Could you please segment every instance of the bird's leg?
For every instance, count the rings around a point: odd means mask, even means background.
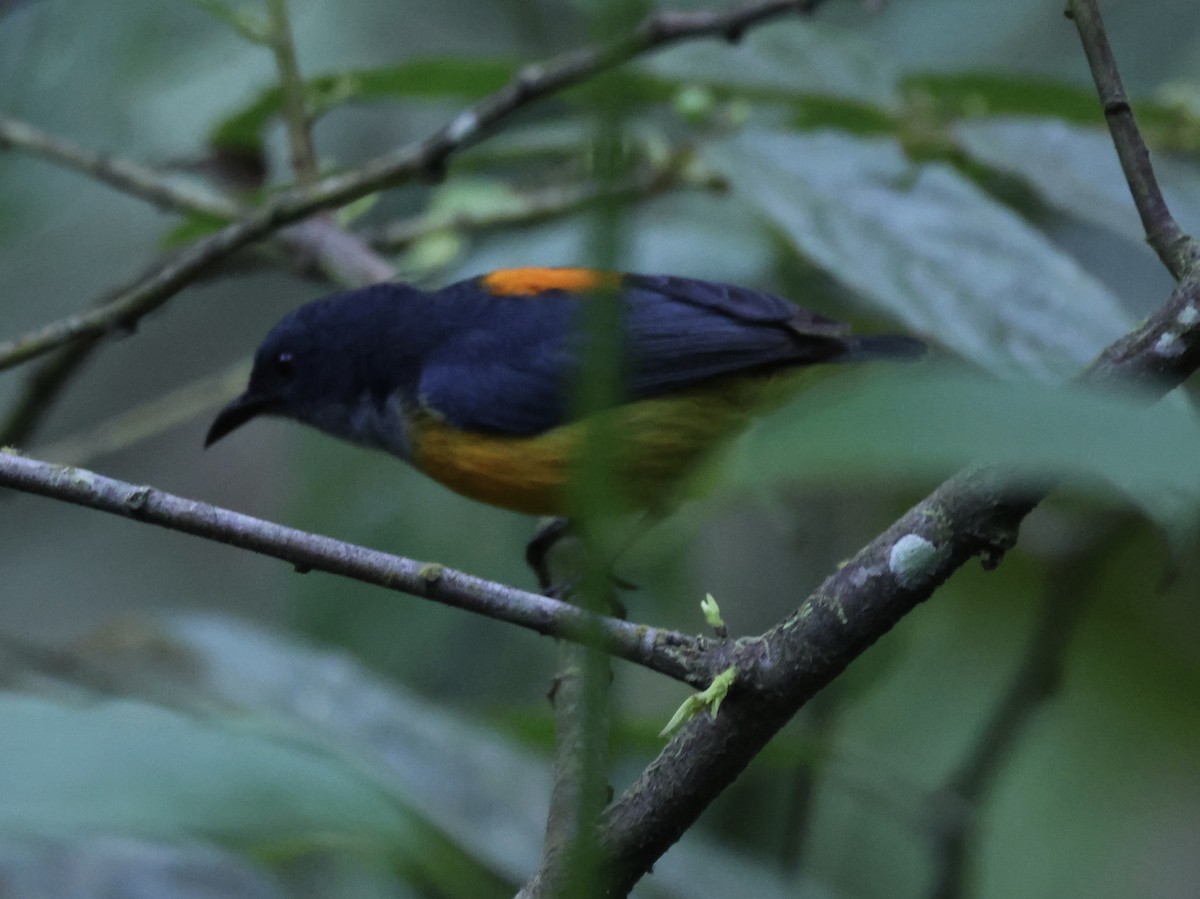
[[[526,562],[536,575],[540,589],[547,594],[553,595],[559,593],[560,589],[550,569],[550,554],[557,544],[573,533],[570,521],[564,517],[552,517],[539,520],[536,532],[527,545],[525,553]]]
[[[576,528],[569,519],[562,517],[542,519],[535,534],[526,547],[526,561],[537,577],[540,589],[547,595],[566,600],[578,591],[582,584],[586,561],[583,557],[583,543]],[[645,527],[641,527],[617,547],[612,559],[603,566],[614,588],[605,592],[611,613],[617,617],[626,618],[627,611],[616,594],[616,590],[637,590],[637,585],[623,579],[613,573],[612,568],[617,558],[626,551],[635,539],[645,532]]]

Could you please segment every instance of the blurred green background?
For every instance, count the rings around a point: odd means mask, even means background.
[[[536,866],[548,786],[554,644],[507,626],[164,531],[28,496],[0,496],[0,834],[0,896],[76,895],[305,896],[505,895]],[[913,331],[989,376],[1062,380],[1166,297],[1172,282],[1145,244],[1102,123],[1076,34],[1057,3],[894,0],[881,11],[833,0],[812,19],[781,19],[734,45],[689,42],[612,75],[629,104],[625,140],[633,169],[656,184],[625,198],[623,269],[714,278],[777,292],[866,329]],[[1170,509],[1134,489],[1135,503],[1094,490],[1055,499],[1029,519],[1019,548],[993,573],[970,565],[811,704],[638,888],[643,896],[1194,896],[1200,879],[1200,609],[1191,498]],[[0,111],[91,147],[183,171],[219,143],[265,154],[271,186],[289,181],[286,144],[278,117],[252,115],[276,77],[270,54],[188,2],[27,0],[0,6]],[[800,403],[748,438],[769,462],[751,473],[736,454],[715,467],[716,496],[686,506],[636,547],[620,571],[642,587],[626,599],[633,620],[699,632],[698,599],[712,591],[735,634],[763,631],[938,479],[881,415],[842,424],[841,439],[878,450],[803,477],[784,438],[810,428]],[[205,454],[202,416],[131,446],[79,460],[106,474],[531,589],[522,554],[534,522],[461,499],[396,463],[284,423],[257,424]],[[314,137],[326,168],[348,168],[428,133],[519,65],[587,42],[598,2],[297,0],[290,7],[304,73],[332,75]],[[379,197],[353,224],[366,228],[422,214],[443,223],[394,258],[402,277],[432,286],[498,267],[588,262],[592,226],[586,213],[473,230],[453,218],[519,209],[536,190],[589,184],[591,99],[579,91],[530,107],[497,137],[455,159],[443,184],[406,186]],[[180,218],[18,152],[0,153],[0,335],[13,336],[79,309],[181,239]],[[123,413],[244,359],[277,317],[330,288],[261,266],[194,285],[89,362],[26,450],[35,457]],[[1192,0],[1103,3],[1113,44],[1181,226],[1200,229],[1200,14]],[[656,733],[685,694],[679,685],[618,664],[614,692],[618,792],[660,749]],[[1200,472],[1185,430],[1149,462],[1129,427],[1112,437],[1113,464]],[[954,422],[968,457],[1003,403]],[[0,409],[23,391],[21,370],[0,374]],[[1052,406],[1012,427],[1037,430],[1058,415]],[[1088,455],[1065,437],[1059,455]],[[438,59],[425,77],[404,66]]]

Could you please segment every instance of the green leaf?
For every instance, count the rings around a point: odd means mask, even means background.
[[[1145,235],[1108,133],[1051,119],[1009,118],[989,118],[964,122],[955,126],[954,135],[969,155],[989,166],[1023,179],[1051,206],[1116,233],[1145,246]],[[1155,155],[1155,172],[1169,206],[1186,231],[1200,226],[1200,172],[1193,166],[1164,155]]]
[[[166,232],[161,239],[162,246],[167,249],[173,249],[207,236],[228,224],[228,220],[218,218],[200,213],[188,213],[180,223]]]
[[[728,103],[730,120],[750,111],[747,102],[787,107],[794,123],[799,128],[832,127],[859,133],[891,132],[899,98],[896,72],[886,59],[850,32],[809,22],[795,22],[786,27],[753,31],[734,47],[710,42],[689,42],[651,57],[638,68],[613,74],[628,80],[621,89],[637,103],[672,103],[681,117],[688,118],[678,107],[680,98],[702,90],[712,103]]]
[[[835,133],[805,134],[753,131],[708,147],[704,158],[730,180],[734,190],[754,203],[781,231],[795,250],[854,290],[869,303],[902,321],[906,326],[996,374],[1056,379],[1067,377],[1128,328],[1129,316],[1107,289],[1038,232],[943,163],[919,164],[908,160],[897,143],[889,139],[863,139]]]
[[[202,719],[141,702],[123,700],[101,701],[80,707],[17,694],[0,694],[0,830],[56,837],[91,832],[106,832],[175,840],[210,839],[251,852],[288,856],[337,844],[379,853],[395,849],[408,832],[407,815],[393,797],[354,763],[302,738],[297,731],[268,726],[261,720]]]
[[[473,858],[519,883],[536,867],[541,852],[550,784],[550,759],[527,750],[445,706],[424,700],[376,677],[345,656],[305,646],[240,622],[206,615],[173,616],[158,628],[137,627],[164,670],[148,672],[159,683],[185,673],[214,701],[282,716],[326,735],[340,747],[356,747],[364,765],[396,779],[412,807],[454,839]],[[645,886],[653,895],[722,896],[745,894],[768,899],[795,896],[795,889],[757,861],[694,833],[656,865],[653,883]],[[425,884],[440,870],[463,865],[428,853]],[[453,871],[444,871],[441,895],[473,895],[445,885]],[[142,678],[147,675],[145,654],[135,652],[134,668]]]
[[[670,104],[687,88],[705,87],[723,102],[735,97],[788,104],[805,126],[832,125],[866,132],[890,128],[889,108],[896,99],[894,74],[867,47],[842,33],[803,29],[791,35],[774,29],[753,33],[737,48],[692,43],[652,59],[646,68],[622,69],[604,74],[602,89],[616,91],[631,105]],[[413,60],[392,66],[323,74],[305,81],[307,105],[316,116],[343,104],[407,99],[451,99],[474,100],[503,87],[522,67],[519,61],[503,58],[442,57]],[[217,123],[210,133],[210,143],[217,148],[243,150],[260,149],[265,127],[283,111],[281,88],[272,85]],[[567,100],[587,100],[595,85],[589,82],[564,94]],[[730,52],[741,61],[731,69]]]
[[[193,842],[184,844],[92,833],[58,839],[8,834],[0,835],[0,879],[5,896],[26,899],[114,899],[284,899],[296,896],[259,864],[212,845]],[[314,899],[324,896],[392,896],[392,893],[354,893],[346,889],[304,894]]]
[[[1101,125],[1097,96],[1094,90],[1054,79],[1022,74],[998,72],[967,72],[963,73],[927,73],[907,76],[903,81],[903,92],[911,98],[922,97],[932,101],[942,115],[954,118],[993,115],[1045,116],[1093,126]]]
[[[214,616],[181,616],[170,619],[159,632],[138,628],[155,650],[156,658],[187,658],[186,669],[202,680],[212,697],[299,720],[344,745],[358,746],[362,757],[399,780],[410,803],[482,862],[520,883],[537,866],[545,833],[551,762],[442,705],[421,699],[372,675],[342,655],[317,650],[238,622]],[[695,832],[654,865],[654,877],[639,889],[657,898],[684,895],[752,895],[759,899],[794,897],[796,888],[754,859]],[[461,862],[442,862],[442,868],[463,867]],[[464,891],[442,891],[446,895],[467,895]]]
[[[547,764],[540,756],[513,746],[484,728],[378,678],[340,653],[321,651],[230,620],[198,615],[170,617],[150,639],[155,645],[168,646],[187,661],[188,686],[211,702],[285,720],[321,739],[340,754],[351,758],[402,797],[413,818],[412,832],[419,839],[406,844],[407,853],[428,883],[440,867],[460,878],[466,874],[479,879],[487,869],[518,882],[536,867],[545,825],[544,818],[550,783]],[[146,677],[146,660],[137,655],[130,670],[135,678]],[[149,673],[152,678],[179,677],[178,668]],[[448,896],[464,894],[446,884]]]
[[[897,73],[887,56],[879,53],[875,46],[847,30],[814,22],[794,21],[782,26],[752,31],[735,46],[713,41],[684,43],[649,58],[644,67],[657,75],[680,83],[711,85],[723,91],[753,97],[774,98],[814,96],[851,101],[886,109],[898,106]]]
[[[902,90],[910,98],[921,98],[931,101],[942,116],[953,118],[994,116],[1046,117],[1095,128],[1098,133],[1103,133],[1102,111],[1094,90],[1058,80],[1025,74],[997,72],[919,74],[905,77]],[[1175,136],[1195,121],[1195,116],[1168,97],[1161,101],[1139,99],[1136,104],[1139,125],[1153,137],[1161,135],[1165,140]]]
[[[880,374],[878,369],[847,374],[813,386],[778,411],[756,422],[722,459],[728,486],[760,486],[781,481],[822,484],[860,483],[876,479],[926,484],[973,463],[1003,466],[1022,478],[1069,478],[1072,485],[1104,496],[1106,483],[1116,485],[1161,522],[1172,526],[1195,514],[1200,500],[1200,425],[1186,407],[1171,403],[1152,404],[1140,395],[1115,395],[1069,387],[990,379],[955,367],[917,364]]]
[[[306,100],[314,115],[319,115],[334,107],[348,103],[402,98],[407,99],[477,98],[498,89],[512,77],[519,66],[511,60],[449,57],[412,60],[398,65],[319,75],[305,81]],[[251,101],[219,122],[210,133],[210,143],[217,148],[242,150],[260,147],[264,128],[283,111],[283,96],[280,87],[271,87],[262,91]]]
[[[261,45],[268,45],[271,39],[269,26],[264,14],[247,6],[237,7],[223,0],[191,0],[192,4],[227,25],[248,41]]]

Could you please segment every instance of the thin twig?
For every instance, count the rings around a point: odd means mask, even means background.
[[[299,70],[288,9],[287,0],[268,0],[270,45],[274,54],[282,88],[284,115],[293,172],[299,184],[309,184],[316,180],[319,170],[311,130],[311,120],[307,111],[303,79]]]
[[[785,14],[810,11],[823,0],[771,0],[727,11],[659,14],[647,18],[629,37],[610,43],[566,53],[543,64],[526,67],[506,86],[460,112],[449,123],[426,138],[382,156],[353,171],[324,178],[314,184],[285,191],[248,216],[199,241],[169,259],[159,262],[105,306],[82,312],[0,344],[0,371],[17,365],[78,339],[132,328],[141,317],[157,309],[209,267],[234,252],[288,224],[418,176],[440,173],[451,156],[475,143],[501,123],[535,101],[565,89],[645,53],[686,40],[716,36],[737,40],[748,28]]]
[[[302,571],[319,570],[435,601],[547,635],[580,642],[674,678],[690,682],[698,677],[689,664],[705,643],[697,638],[586,612],[570,604],[472,576],[440,565],[427,564],[284,526],[161,491],[112,479],[84,469],[57,465],[0,450],[0,485],[160,526],[287,561]]]
[[[102,422],[97,426],[79,434],[73,434],[41,449],[39,454],[49,461],[60,464],[81,465],[98,456],[117,452],[185,423],[200,414],[216,408],[232,399],[244,388],[250,372],[251,361],[245,358],[221,372],[192,382]]]
[[[0,117],[0,144],[27,150],[68,169],[95,176],[116,189],[181,214],[203,214],[232,219],[243,210],[232,201],[212,192],[186,188],[139,163],[90,151],[26,123]],[[340,228],[324,216],[283,229],[271,245],[285,248],[289,259],[295,260],[297,268],[321,273],[334,283],[351,288],[389,279],[396,273],[390,263],[357,237]],[[26,445],[76,372],[80,370],[95,350],[102,334],[96,333],[72,342],[36,369],[0,427],[0,445]],[[99,298],[94,308],[103,308],[118,297],[111,292]]]
[[[477,214],[460,214],[444,220],[427,214],[401,220],[368,231],[351,233],[333,224],[327,217],[319,217],[285,228],[267,247],[275,248],[274,262],[303,277],[322,277],[341,287],[356,287],[390,279],[396,274],[392,264],[378,253],[394,253],[431,234],[449,229],[472,232],[535,224],[571,214],[608,199],[646,199],[680,185],[709,190],[721,189],[723,181],[685,175],[686,158],[680,153],[663,164],[646,169],[623,182],[602,186],[592,183],[552,186],[517,196],[513,209]],[[0,445],[26,446],[74,373],[80,369],[96,345],[96,339],[72,343],[37,368],[0,427]],[[83,462],[85,455],[74,454],[60,461]],[[179,208],[181,212],[204,211]],[[47,135],[53,143],[60,139]],[[136,167],[136,163],[121,164]]]
[[[185,214],[202,214],[225,220],[233,220],[244,214],[246,210],[233,200],[217,192],[167,176],[139,163],[89,150],[24,122],[0,115],[0,149],[17,148],[102,181],[119,190],[146,200],[165,210]]]
[[[73,376],[80,371],[95,349],[99,338],[80,340],[70,344],[39,364],[30,375],[25,386],[0,426],[0,446],[25,446],[32,438],[44,420],[47,414],[60,397]]]
[[[1149,242],[1175,279],[1182,279],[1200,260],[1200,248],[1194,239],[1183,232],[1170,212],[1157,181],[1146,145],[1137,126],[1100,13],[1096,0],[1069,0],[1067,9],[1077,28],[1090,67],[1116,151]]]
[[[441,234],[475,234],[534,225],[559,219],[588,209],[605,201],[634,202],[651,199],[673,189],[721,192],[726,185],[723,179],[705,174],[696,175],[685,171],[686,159],[681,154],[667,163],[650,167],[625,181],[610,185],[601,185],[591,182],[556,185],[514,194],[511,207],[480,212],[466,211],[447,215],[429,212],[395,220],[381,225],[349,232],[379,253],[396,254],[431,236]],[[284,229],[276,240],[221,265],[214,273],[224,275],[257,270],[267,266],[282,268],[302,277],[325,277],[337,284],[349,283],[338,273],[336,264],[331,271],[309,256],[321,242],[332,242],[348,232],[340,228],[324,236],[307,233],[300,245],[291,246],[291,234],[308,232],[310,224],[327,222],[327,218],[320,217]],[[379,270],[377,280],[386,280],[396,273],[389,268]],[[286,244],[284,253],[270,251],[277,244]],[[333,260],[345,260],[347,253],[333,254]]]
[[[539,223],[575,213],[605,199],[647,199],[681,184],[694,186],[680,175],[676,160],[606,189],[593,183],[550,187],[519,196],[515,208],[498,212],[456,215],[446,221],[426,215],[396,221],[370,231],[350,233],[321,216],[284,229],[270,246],[284,249],[275,262],[304,277],[318,276],[343,287],[361,286],[393,278],[396,272],[389,261],[371,250],[369,244],[380,252],[397,252],[419,240],[449,228],[470,233]],[[80,341],[70,344],[34,370],[28,385],[0,426],[0,445],[26,446],[73,373],[89,358],[96,341]],[[95,453],[114,449],[111,425],[102,425],[92,433],[69,438],[43,454],[54,460],[83,465]],[[142,407],[121,418],[121,422],[138,421],[136,440],[145,439],[176,423],[186,412],[148,416]],[[721,183],[702,179],[694,182],[696,189],[718,189]],[[205,393],[201,385],[214,379],[212,375],[178,392],[191,394],[192,386]],[[228,401],[238,392],[231,387],[224,396],[212,395],[215,401]],[[121,432],[127,436],[136,432],[122,425]],[[152,429],[146,424],[152,418],[158,425]],[[159,400],[147,405],[158,408]]]
[[[232,200],[212,191],[187,186],[135,161],[89,150],[25,122],[0,116],[0,145],[24,150],[70,170],[94,177],[123,192],[175,213],[208,215],[232,220],[247,211]],[[394,268],[376,253],[372,253],[364,240],[353,236],[326,218],[312,223],[302,223],[282,230],[277,237],[291,253],[309,261],[303,267],[324,272],[335,283],[345,286],[361,286],[394,276]],[[104,296],[96,305],[102,307],[114,302],[118,295],[113,293]]]
[[[284,247],[295,268],[322,273],[329,281],[344,287],[357,287],[390,279],[396,273],[390,262],[376,253],[358,237],[340,228],[324,216],[284,229],[270,245]],[[26,446],[73,376],[81,369],[99,344],[102,335],[94,335],[69,344],[34,369],[25,388],[0,426],[0,445]]]

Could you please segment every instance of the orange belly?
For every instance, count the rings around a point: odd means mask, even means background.
[[[605,424],[593,430],[588,422],[577,422],[524,438],[462,432],[431,413],[422,413],[413,424],[414,462],[419,469],[456,492],[493,505],[530,514],[567,515],[567,485],[584,440],[591,432],[615,441],[615,488],[622,505],[632,511],[668,506],[682,479],[715,444],[746,425],[760,391],[758,378],[731,378],[691,390],[622,405],[605,414]]]

